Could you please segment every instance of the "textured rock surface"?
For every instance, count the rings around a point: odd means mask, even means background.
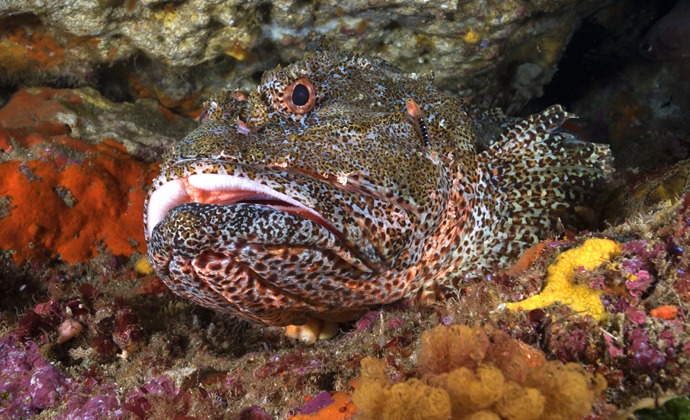
[[[116,255],[129,256],[135,251],[145,253],[141,216],[147,186],[159,167],[152,162],[173,139],[154,130],[175,134],[188,129],[190,120],[168,121],[156,106],[148,107],[145,100],[136,105],[111,103],[91,89],[73,90],[57,90],[46,88],[28,88],[18,92],[0,112],[0,176],[3,180],[0,186],[0,250],[12,250],[15,262],[20,262],[28,258],[58,257],[67,262],[82,261],[98,254],[102,243]]]
[[[587,19],[570,44],[555,76],[577,93],[570,100],[551,96],[533,112],[559,101],[582,118],[569,127],[591,140],[612,142],[621,185],[610,204],[611,220],[628,221],[606,231],[585,235],[617,239],[624,255],[599,270],[576,273],[577,281],[601,290],[610,321],[600,325],[558,305],[522,313],[496,310],[500,304],[540,293],[546,268],[556,255],[586,240],[567,233],[523,256],[510,275],[499,273],[462,291],[457,300],[424,311],[400,305],[373,311],[335,338],[305,349],[283,337],[278,329],[251,327],[171,296],[157,277],[132,269],[139,248],[127,237],[143,244],[139,201],[162,153],[195,125],[191,117],[219,86],[250,87],[263,69],[299,58],[324,34],[345,48],[385,57],[410,71],[437,70],[439,83],[468,95],[506,93],[519,67],[525,88],[539,89],[553,67],[572,26],[564,25],[562,38],[557,23],[576,24],[594,2],[500,1],[477,9],[479,2],[461,0],[459,4],[396,2],[280,2],[275,8],[249,3],[139,1],[60,2],[0,1],[0,354],[0,417],[84,419],[117,418],[184,418],[241,419],[245,416],[304,419],[340,418],[357,411],[350,398],[362,357],[385,359],[392,384],[415,376],[420,333],[440,323],[446,325],[480,322],[507,331],[532,351],[565,362],[577,362],[607,377],[607,401],[595,408],[591,418],[608,419],[617,408],[632,407],[639,399],[665,393],[688,394],[690,348],[686,312],[690,299],[690,266],[684,248],[690,248],[690,196],[675,202],[690,190],[690,165],[686,160],[690,144],[681,87],[689,85],[678,64],[636,62],[640,20],[653,24],[649,0],[627,0],[597,11],[598,26]],[[58,326],[70,314],[85,326],[81,334],[60,345],[54,342]],[[210,18],[195,29],[188,8]],[[655,311],[669,306],[678,310],[674,317],[656,318]],[[588,28],[585,54],[571,49]],[[489,7],[503,12],[503,26],[492,24]],[[528,13],[518,17],[505,11],[527,7]],[[503,40],[495,34],[518,27]],[[85,219],[80,229],[65,221]],[[321,391],[338,391],[330,398]],[[144,333],[133,341],[132,332]]]
[[[38,345],[32,342],[21,344],[21,340],[16,334],[8,334],[0,339],[0,350],[4,356],[0,360],[0,395],[2,395],[3,404],[0,408],[0,415],[4,418],[27,418],[60,403],[65,396],[71,394],[73,380],[63,373],[49,364],[39,353]]]
[[[160,1],[80,1],[0,1],[6,34],[0,43],[0,74],[11,80],[29,80],[64,77],[76,82],[89,83],[97,66],[128,60],[128,64],[98,78],[119,77],[143,84],[151,95],[179,104],[200,90],[227,85],[245,87],[252,84],[252,78],[258,72],[300,59],[324,36],[341,49],[370,52],[408,71],[422,73],[435,70],[439,87],[473,97],[502,93],[512,96],[511,102],[518,104],[541,92],[542,86],[551,79],[563,49],[582,18],[603,5],[597,0],[482,1],[391,1],[384,0],[343,2],[332,0],[313,2],[282,0],[271,3],[230,0],[166,2]]]

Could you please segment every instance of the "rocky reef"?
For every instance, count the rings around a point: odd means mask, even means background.
[[[690,338],[685,319],[690,297],[690,175],[690,87],[687,62],[653,62],[639,55],[638,42],[655,21],[673,10],[672,2],[525,1],[520,0],[440,2],[217,1],[0,1],[0,355],[0,418],[276,419],[397,418],[461,419],[599,419],[653,416],[663,411],[688,413],[687,400],[676,398],[690,393]],[[412,73],[435,72],[438,86],[473,103],[501,105],[510,115],[526,115],[558,101],[581,117],[565,127],[587,140],[610,144],[617,163],[599,230],[575,233],[561,227],[512,263],[462,287],[452,298],[421,309],[402,301],[365,314],[356,322],[344,323],[338,336],[307,347],[284,336],[282,329],[254,325],[206,309],[174,296],[148,266],[142,221],[143,201],[165,151],[196,126],[205,99],[223,88],[252,88],[263,71],[305,57],[319,42],[384,58]]]
[[[7,83],[28,83],[66,81],[73,84],[110,86],[113,95],[125,98],[154,97],[166,105],[186,111],[219,88],[248,88],[263,71],[304,58],[322,37],[328,39],[338,48],[371,52],[409,72],[436,72],[436,83],[444,89],[469,97],[494,96],[500,92],[509,93],[513,103],[520,104],[539,94],[554,74],[563,49],[582,19],[602,6],[601,1],[486,1],[356,1],[352,2],[283,0],[274,2],[208,1],[85,1],[64,2],[54,1],[0,1],[0,19],[6,35],[0,45],[0,79]],[[122,89],[109,78],[127,83],[127,89]]]

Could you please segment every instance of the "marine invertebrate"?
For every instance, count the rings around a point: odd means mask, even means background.
[[[678,308],[674,306],[666,305],[653,309],[649,312],[652,317],[664,319],[668,320],[675,319],[678,313]]]
[[[543,361],[535,367],[530,366],[518,343],[501,330],[487,331],[483,328],[455,325],[450,327],[438,326],[424,333],[422,337],[422,346],[418,358],[420,379],[415,378],[393,384],[385,372],[385,363],[372,358],[362,359],[362,376],[353,397],[364,419],[443,419],[574,420],[588,413],[596,399],[606,387],[606,380],[600,375],[593,375],[576,363],[563,364],[557,361]]]
[[[146,192],[142,188],[156,171],[151,165],[137,161],[126,154],[120,148],[101,144],[94,145],[68,135],[69,127],[59,119],[66,115],[73,115],[68,107],[81,105],[81,98],[70,91],[45,88],[22,89],[0,111],[0,138],[5,131],[18,145],[28,148],[43,144],[39,158],[23,162],[10,160],[0,163],[0,197],[11,197],[11,205],[0,226],[1,248],[14,250],[13,259],[19,263],[31,257],[35,258],[60,256],[63,261],[72,262],[83,261],[98,254],[97,242],[102,242],[117,255],[129,255],[135,251],[145,252],[144,239],[139,220]],[[79,160],[72,158],[76,155],[84,158]]]
[[[398,419],[403,420],[417,418],[425,420],[440,420],[449,419],[451,412],[450,398],[445,390],[432,387],[417,379],[413,379],[393,385],[389,384],[388,378],[384,371],[385,364],[373,358],[364,358],[362,362],[362,377],[353,396],[353,401],[366,419]]]
[[[84,327],[77,321],[72,318],[68,318],[58,326],[58,334],[56,342],[60,344],[65,342],[77,335],[80,334]]]
[[[528,310],[545,307],[560,302],[569,306],[575,311],[592,316],[595,320],[600,321],[607,317],[607,313],[599,297],[601,292],[593,289],[587,285],[576,285],[572,283],[575,271],[581,268],[585,270],[592,270],[605,261],[619,254],[621,250],[618,244],[612,240],[602,239],[588,239],[581,247],[567,251],[559,255],[552,265],[548,268],[547,273],[546,285],[541,293],[519,302],[505,304],[507,308],[513,310]]]
[[[475,277],[508,260],[543,237],[557,216],[572,226],[592,222],[596,195],[612,170],[608,146],[579,142],[556,129],[573,116],[557,105],[519,122],[497,113],[473,113],[479,121],[473,121],[460,98],[446,97],[432,84],[432,75],[408,75],[384,61],[354,53],[318,52],[306,60],[265,74],[258,89],[246,95],[230,91],[210,98],[199,127],[173,148],[154,183],[144,212],[149,261],[173,292],[213,309],[233,313],[250,320],[276,326],[305,325],[313,318],[331,321],[353,319],[375,306],[414,296],[422,299],[437,290],[456,288],[468,278]],[[503,135],[483,139],[474,133],[475,124],[505,124]],[[311,321],[303,339],[312,342],[319,336]],[[475,153],[475,142],[491,145],[481,154]]]
[[[136,261],[136,262],[134,267],[136,272],[139,274],[146,276],[153,274],[155,272],[148,261],[147,257],[143,257]]]

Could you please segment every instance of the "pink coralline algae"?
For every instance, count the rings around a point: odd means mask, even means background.
[[[376,323],[379,319],[379,312],[375,311],[369,311],[358,320],[356,330],[359,332],[365,330],[369,330],[373,328]]]
[[[649,335],[647,331],[642,328],[636,328],[627,334],[627,338],[632,343],[625,349],[629,360],[627,368],[636,371],[643,371],[649,374],[653,373],[664,367],[666,363],[666,359],[659,349],[652,346],[649,342]]]
[[[107,394],[99,394],[93,397],[88,398],[81,396],[73,397],[67,404],[67,410],[61,416],[56,419],[61,420],[97,420],[107,418],[114,418],[118,419],[122,418],[124,413],[118,400],[115,390],[111,389]],[[111,388],[115,388],[114,384]]]
[[[388,329],[401,328],[405,326],[405,323],[401,318],[397,317],[392,317],[387,323]]]
[[[273,420],[273,417],[268,414],[264,409],[255,405],[241,410],[232,420]]]
[[[308,403],[301,408],[300,413],[306,415],[315,413],[324,408],[332,404],[334,401],[331,397],[331,392],[325,391],[319,394],[315,397],[311,399]]]
[[[623,356],[623,350],[618,348],[614,345],[614,339],[610,337],[612,336],[606,335],[604,335],[604,337],[605,341],[608,346],[609,354],[610,354],[612,358],[617,358]]]
[[[52,366],[40,355],[38,346],[33,341],[22,345],[17,334],[10,333],[0,339],[0,352],[3,356],[0,360],[0,393],[4,402],[0,408],[0,418],[27,418],[38,414],[43,410],[51,407],[61,402],[65,397],[73,394],[73,380]]]
[[[647,270],[638,271],[633,279],[626,282],[626,286],[630,291],[631,295],[639,298],[646,289],[650,286],[652,282],[652,278]]]
[[[626,310],[626,314],[631,321],[636,324],[643,324],[645,320],[646,316],[644,312],[635,310],[633,307],[628,307]]]
[[[147,384],[134,391],[130,392],[126,397],[123,407],[128,411],[140,418],[147,418],[146,413],[151,409],[151,405],[146,395],[151,394],[157,394],[168,398],[172,398],[178,395],[179,390],[175,385],[170,378],[166,376],[162,376],[151,381]]]
[[[591,351],[591,343],[586,328],[585,324],[577,325],[583,329],[569,331],[562,329],[555,329],[549,337],[550,346],[557,359],[563,362],[586,362],[596,358],[596,354]]]

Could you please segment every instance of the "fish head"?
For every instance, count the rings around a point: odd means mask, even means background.
[[[320,52],[301,62],[267,72],[256,90],[249,92],[227,91],[208,100],[198,128],[175,145],[167,154],[146,203],[145,226],[151,264],[172,289],[202,304],[275,325],[299,322],[298,312],[325,313],[397,300],[419,285],[404,275],[408,268],[419,262],[443,218],[455,174],[474,171],[474,140],[459,98],[446,98],[432,83],[433,76],[409,75],[382,60],[349,53]],[[430,143],[427,147],[406,112],[406,103],[411,97],[424,117]]]
[[[639,52],[645,58],[656,61],[678,61],[690,58],[690,0],[680,0],[673,8],[670,12],[662,17],[654,24],[640,41],[639,46]]]

